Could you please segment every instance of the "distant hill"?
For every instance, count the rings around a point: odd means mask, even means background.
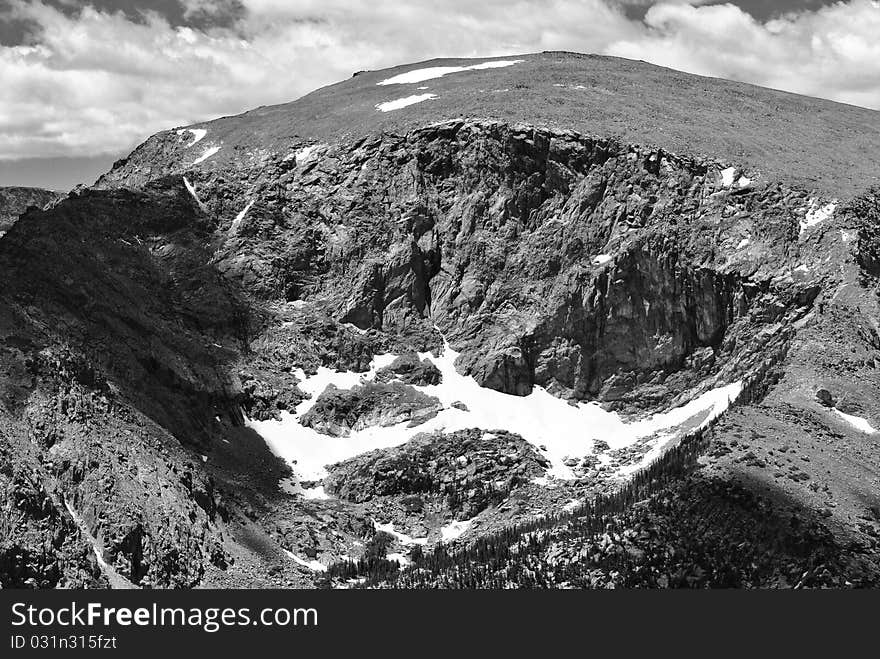
[[[613,136],[625,143],[652,145],[678,154],[706,155],[762,173],[769,178],[846,199],[880,181],[877,155],[880,151],[880,112],[742,83],[693,75],[642,62],[612,57],[561,52],[548,52],[500,58],[516,65],[486,68],[486,60],[462,59],[437,59],[376,71],[367,71],[288,103],[264,107],[194,126],[208,133],[192,151],[223,145],[205,164],[209,167],[254,151],[277,152],[295,140],[340,143],[380,131],[403,134],[430,123],[458,118],[486,119],[573,131],[604,137]],[[157,154],[152,147],[158,144],[167,156],[167,135],[175,131],[162,131],[128,157],[139,164],[142,150],[150,163],[141,163],[139,174],[156,173]],[[410,76],[398,84],[376,84],[394,77],[436,67],[458,67],[460,71],[433,78]],[[414,96],[425,96],[426,100],[396,110],[379,112],[376,105]]]
[[[39,188],[21,187],[0,187],[0,235],[6,232],[24,211],[29,207],[34,206],[42,209],[50,203],[63,197],[65,194]]]

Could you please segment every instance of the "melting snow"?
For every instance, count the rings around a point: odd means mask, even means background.
[[[186,149],[194,145],[204,138],[207,133],[207,129],[193,129],[190,128],[186,129],[182,129],[177,131],[178,136],[188,132],[193,135],[194,139],[186,145]]]
[[[107,563],[103,557],[103,553],[98,541],[93,535],[85,522],[65,498],[63,502],[67,510],[85,538],[92,546],[99,567],[108,579],[112,588],[122,588],[126,589],[133,588],[137,588],[130,581],[118,573],[115,568]]]
[[[284,549],[284,553],[296,563],[313,571],[326,571],[328,567],[316,560],[307,561],[297,556],[288,550]]]
[[[193,165],[198,164],[206,160],[217,153],[222,148],[219,146],[215,146],[208,149],[198,158],[192,163]]]
[[[736,249],[742,249],[749,245],[751,241],[747,238],[745,238],[740,241],[737,245]]]
[[[254,202],[251,199],[247,204],[242,211],[239,212],[235,219],[234,219],[229,231],[231,232],[235,232],[245,216],[248,211],[252,206]]]
[[[591,454],[595,438],[605,440],[613,451],[658,433],[655,443],[640,465],[657,456],[667,444],[678,436],[679,426],[698,415],[702,415],[701,428],[723,413],[741,391],[741,382],[734,383],[711,390],[679,408],[629,423],[595,403],[569,404],[538,386],[526,397],[513,396],[480,386],[472,377],[459,374],[453,365],[458,354],[446,344],[440,357],[421,352],[418,357],[430,359],[442,373],[441,384],[414,388],[440,399],[445,408],[437,416],[414,428],[405,422],[389,427],[372,427],[353,432],[347,437],[330,437],[300,424],[299,419],[313,404],[316,397],[330,384],[346,389],[373,378],[377,370],[390,364],[396,357],[392,353],[375,357],[368,373],[338,372],[322,367],[311,377],[298,370],[299,387],[313,397],[300,403],[293,412],[282,412],[279,420],[246,420],[246,424],[260,434],[274,453],[289,463],[300,480],[319,481],[328,475],[325,466],[377,449],[384,449],[402,445],[417,433],[435,431],[452,432],[469,428],[502,429],[518,434],[541,450],[552,464],[547,476],[560,479],[572,479],[576,474],[563,462],[572,457],[582,457]],[[465,403],[468,412],[451,406],[453,402]],[[638,464],[621,472],[635,471]]]
[[[197,203],[200,208],[204,211],[206,208],[202,201],[198,198],[195,188],[186,177],[183,177],[183,181],[186,188],[191,195]]]
[[[380,103],[375,106],[378,111],[387,112],[403,108],[404,107],[428,100],[437,98],[436,94],[426,93],[425,94],[413,95],[386,102]]]
[[[431,79],[439,78],[449,74],[475,70],[482,70],[507,67],[525,61],[521,59],[516,60],[497,60],[469,66],[427,67],[429,68],[418,69],[403,73],[381,81],[376,85],[406,84],[422,82]]]
[[[402,545],[426,545],[428,541],[428,537],[422,538],[412,538],[411,536],[395,531],[393,523],[381,524],[375,523],[375,527],[377,531],[383,531],[395,537]]]
[[[301,165],[309,160],[314,153],[319,150],[322,146],[321,144],[315,144],[300,148],[300,149],[284,158],[285,161],[292,159],[295,159],[297,165]]]
[[[466,520],[464,521],[454,521],[447,525],[441,527],[441,539],[445,542],[449,542],[457,539],[463,535],[469,528],[473,520]]]
[[[741,176],[737,183],[740,188],[744,188],[751,184],[751,179],[748,178],[744,176]]]
[[[872,434],[876,431],[866,419],[856,416],[847,414],[835,409],[834,411],[839,417],[861,432],[868,434]]]
[[[811,199],[809,208],[804,219],[800,223],[800,232],[803,233],[806,229],[822,222],[830,218],[833,214],[837,205],[837,201],[832,201],[821,207],[815,199]]]
[[[727,188],[731,187],[734,182],[734,176],[737,170],[733,167],[729,167],[721,171],[722,181],[722,185]]]
[[[602,265],[608,262],[612,259],[612,256],[607,254],[600,254],[593,258],[593,263],[597,265]]]
[[[795,272],[799,272],[808,273],[809,269],[807,265],[802,264],[793,269]]]

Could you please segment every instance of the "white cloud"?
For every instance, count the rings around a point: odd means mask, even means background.
[[[443,56],[499,56],[558,49],[608,53],[645,60],[698,73],[728,77],[880,108],[880,46],[874,36],[880,32],[880,10],[869,0],[853,0],[810,13],[801,13],[762,24],[732,5],[694,6],[694,2],[665,2],[649,8],[644,24],[624,18],[620,3],[609,0],[488,0],[484,2],[417,0],[390,2],[367,0],[241,0],[245,10],[232,29],[195,30],[171,26],[156,14],[135,25],[122,15],[86,9],[72,18],[38,2],[12,0],[13,11],[38,23],[42,31],[35,46],[0,47],[0,160],[31,156],[91,155],[123,152],[155,131],[269,104],[291,100],[319,86],[350,76],[355,70],[372,69]],[[228,11],[235,3],[186,0],[192,12]]]

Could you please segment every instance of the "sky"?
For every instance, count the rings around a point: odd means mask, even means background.
[[[65,190],[80,182],[89,184],[135,146],[159,130],[241,112],[257,106],[290,101],[318,87],[350,77],[354,71],[380,68],[438,57],[486,57],[552,50],[588,52],[638,59],[697,74],[715,76],[880,109],[880,0],[729,0],[443,0],[0,0],[0,185],[28,185]]]

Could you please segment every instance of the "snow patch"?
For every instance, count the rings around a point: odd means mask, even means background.
[[[413,538],[410,536],[396,531],[393,523],[379,524],[374,522],[376,530],[385,532],[393,536],[403,545],[426,545],[428,541],[428,537],[422,538]]]
[[[546,476],[567,481],[577,475],[563,463],[571,458],[581,458],[591,454],[595,439],[603,439],[612,450],[629,446],[643,439],[652,438],[653,445],[645,459],[656,457],[669,442],[683,434],[682,425],[689,421],[686,431],[692,431],[698,420],[701,428],[723,413],[742,390],[740,381],[710,390],[681,407],[637,421],[625,422],[617,413],[606,411],[597,403],[579,403],[574,406],[536,386],[528,396],[514,396],[480,386],[473,378],[456,372],[454,363],[459,354],[444,341],[444,349],[439,357],[419,352],[419,358],[431,360],[442,373],[440,384],[415,387],[419,391],[439,399],[445,408],[436,416],[412,429],[406,421],[390,427],[372,427],[353,432],[347,437],[331,438],[298,422],[314,403],[315,398],[331,384],[344,389],[372,380],[379,369],[391,364],[396,356],[391,354],[375,356],[367,373],[339,372],[321,366],[312,377],[300,370],[296,372],[300,389],[311,396],[291,412],[282,411],[279,419],[257,420],[246,419],[246,425],[260,434],[274,453],[288,462],[299,480],[318,481],[327,476],[326,466],[377,449],[386,449],[402,445],[417,433],[439,431],[449,433],[470,428],[501,429],[518,434],[540,450],[552,464]],[[460,410],[451,404],[463,402],[469,411]],[[621,473],[633,471],[637,466],[621,469]],[[549,486],[550,480],[540,483]]]
[[[319,144],[315,144],[300,148],[295,152],[285,157],[283,161],[295,160],[297,166],[299,166],[310,160],[313,154],[314,154],[325,145]]]
[[[395,110],[428,100],[437,98],[436,94],[426,93],[425,94],[413,95],[386,102],[380,103],[375,106],[378,111],[387,112]]]
[[[200,157],[193,161],[193,165],[198,164],[206,160],[217,153],[222,148],[219,146],[214,146],[207,149]]]
[[[316,560],[307,561],[297,556],[285,548],[284,553],[296,563],[313,571],[318,571],[322,572],[327,570],[328,567]]]
[[[593,264],[598,265],[602,265],[608,262],[612,259],[612,256],[607,254],[600,254],[592,259]]]
[[[450,542],[455,540],[462,536],[470,527],[473,520],[458,521],[454,521],[440,528],[442,542]]]
[[[315,481],[326,477],[326,465],[376,449],[400,446],[418,432],[440,431],[451,432],[468,428],[502,428],[520,435],[543,451],[551,462],[550,478],[569,479],[575,475],[563,462],[570,457],[582,457],[591,453],[594,440],[600,438],[608,442],[610,449],[622,448],[657,433],[655,444],[645,459],[656,457],[668,442],[681,435],[678,426],[696,417],[703,426],[722,413],[741,390],[741,383],[735,383],[709,391],[682,407],[635,422],[626,423],[615,413],[606,411],[594,403],[583,403],[573,406],[537,387],[526,397],[513,396],[481,387],[471,377],[458,374],[453,365],[458,354],[446,344],[440,358],[424,352],[418,356],[434,362],[443,375],[441,384],[415,388],[427,394],[438,397],[446,408],[434,418],[414,429],[404,422],[395,426],[367,428],[353,433],[348,438],[330,438],[300,424],[299,419],[314,404],[314,398],[330,384],[346,389],[373,378],[377,370],[390,364],[396,356],[392,354],[376,356],[368,373],[338,372],[322,367],[313,375],[308,377],[301,371],[296,373],[302,390],[311,395],[312,399],[301,402],[292,413],[283,411],[279,420],[258,421],[247,419],[246,424],[262,436],[271,450],[290,463],[299,479]],[[466,412],[450,406],[459,400],[471,410]],[[549,485],[547,478],[540,484]]]
[[[195,188],[189,180],[185,177],[183,177],[183,181],[185,186],[187,190],[197,203],[200,208],[204,211],[207,211],[205,206],[198,196]]]
[[[805,230],[822,222],[830,218],[833,214],[838,203],[834,200],[824,205],[820,205],[816,199],[811,199],[809,207],[804,218],[800,223],[800,233],[802,234]]]
[[[734,182],[734,177],[737,170],[733,167],[729,167],[721,171],[722,181],[723,187],[728,188],[732,186]]]
[[[515,60],[497,60],[469,66],[462,66],[430,67],[418,69],[403,73],[381,81],[376,85],[406,84],[419,83],[427,80],[439,78],[450,74],[468,71],[501,68],[511,66],[525,61],[521,59]]]
[[[835,409],[834,413],[853,427],[863,433],[870,434],[877,432],[865,418],[847,414]]]
[[[809,271],[809,267],[804,264],[802,264],[793,269],[795,272],[799,272],[808,273]]]
[[[737,244],[736,248],[737,250],[742,249],[746,247],[750,244],[750,240],[748,238],[744,238]]]
[[[251,199],[247,204],[242,211],[240,211],[233,221],[232,225],[230,227],[229,232],[234,233],[243,220],[246,214],[252,206],[254,202]]]
[[[197,143],[205,137],[208,131],[205,129],[195,129],[189,128],[187,129],[182,129],[177,131],[177,135],[182,135],[186,133],[190,133],[193,135],[194,139],[187,144],[185,148],[189,148]]]
[[[93,535],[85,522],[67,500],[63,499],[64,505],[73,520],[80,530],[83,536],[91,545],[99,567],[108,580],[112,589],[131,589],[138,587],[117,572],[115,568],[107,563],[103,556],[103,551],[98,541]]]

